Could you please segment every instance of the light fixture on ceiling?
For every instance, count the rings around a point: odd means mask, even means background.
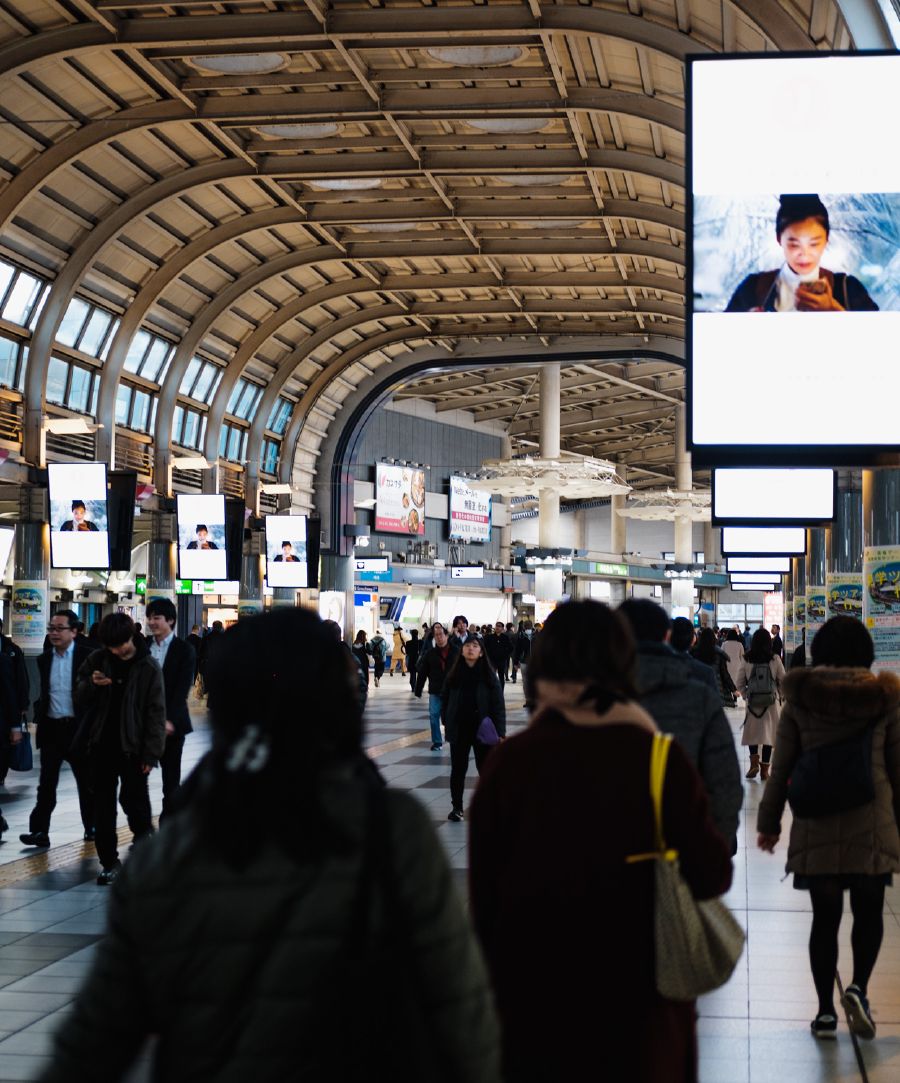
[[[343,125],[333,122],[324,122],[320,123],[290,123],[257,125],[256,130],[264,136],[280,139],[309,139],[330,137],[338,134],[342,129]]]
[[[571,175],[539,174],[514,174],[510,175],[497,175],[497,180],[512,186],[522,187],[541,186],[561,185],[570,180]]]
[[[273,52],[234,54],[225,54],[205,56],[195,56],[188,58],[189,62],[201,71],[224,75],[257,75],[275,72],[287,66],[289,58],[286,54]]]
[[[383,182],[381,178],[375,177],[345,177],[343,178],[320,178],[307,182],[315,187],[329,190],[344,191],[356,191],[380,188]]]
[[[550,122],[549,118],[518,118],[511,118],[466,119],[465,123],[476,129],[487,133],[500,134],[522,134],[542,131],[549,126]]]
[[[524,54],[525,50],[519,46],[480,46],[460,46],[432,47],[425,49],[426,54],[433,59],[453,66],[470,67],[483,67],[507,65],[519,60]]]
[[[524,228],[545,229],[559,229],[579,227],[585,224],[585,220],[563,219],[532,219],[530,220],[521,220],[517,221],[517,225]]]

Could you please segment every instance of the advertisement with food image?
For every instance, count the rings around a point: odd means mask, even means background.
[[[376,466],[376,496],[375,531],[416,535],[423,535],[425,531],[425,474],[423,469],[379,462]]]

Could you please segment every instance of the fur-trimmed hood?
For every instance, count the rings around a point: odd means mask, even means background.
[[[870,720],[882,717],[900,705],[900,680],[891,672],[873,673],[865,668],[805,667],[791,670],[784,680],[783,693],[787,702],[802,711],[807,711],[823,719],[847,722],[853,719]]]

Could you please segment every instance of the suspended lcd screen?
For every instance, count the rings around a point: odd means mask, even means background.
[[[751,523],[758,520],[761,525],[814,525],[833,521],[836,496],[836,472],[823,468],[715,468],[712,472],[712,522],[718,525]]]
[[[788,555],[803,555],[806,551],[806,530],[802,527],[780,527],[772,528],[760,527],[728,526],[722,528],[722,553],[727,556],[732,555],[761,555],[765,554]]]
[[[726,562],[726,572],[731,573],[762,573],[766,576],[789,574],[791,570],[791,557],[772,556],[756,557],[750,557],[727,557]]]
[[[307,542],[307,517],[302,515],[267,515],[265,522],[266,556],[266,578],[268,587],[306,588],[309,584]]]
[[[876,103],[894,101],[900,81],[900,53],[859,53],[688,57],[688,234],[690,279],[687,338],[689,431],[695,462],[703,464],[876,464],[881,454],[900,448],[900,434],[890,404],[900,399],[900,372],[896,347],[900,333],[900,125],[886,123]]]
[[[762,581],[760,582],[749,582],[731,583],[729,588],[733,591],[754,591],[758,592],[771,593],[780,589],[780,586],[772,582]]]
[[[736,573],[730,575],[730,581],[733,583],[768,581],[778,581],[778,576],[774,574],[765,574],[757,572],[758,573]]]
[[[109,569],[109,553],[107,466],[103,463],[83,463],[79,464],[49,464],[48,470],[50,521],[51,564],[55,568],[84,569]]]
[[[178,576],[183,579],[212,580],[225,580],[227,576],[226,529],[225,497],[221,495],[182,495],[176,497],[178,540]]]

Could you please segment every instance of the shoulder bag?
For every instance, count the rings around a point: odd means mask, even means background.
[[[645,860],[655,861],[655,906],[654,929],[656,965],[656,987],[661,996],[675,1001],[690,1001],[724,984],[730,977],[743,951],[745,934],[726,905],[720,899],[696,900],[679,870],[678,851],[667,849],[663,828],[662,801],[667,761],[672,740],[672,735],[656,733],[653,739],[650,763],[650,791],[653,804],[656,849],[653,853],[633,855],[625,859],[630,863]]]
[[[9,769],[18,772],[30,772],[33,768],[33,755],[31,735],[27,727],[23,725],[21,729],[21,739],[15,744],[10,746],[9,761]]]

